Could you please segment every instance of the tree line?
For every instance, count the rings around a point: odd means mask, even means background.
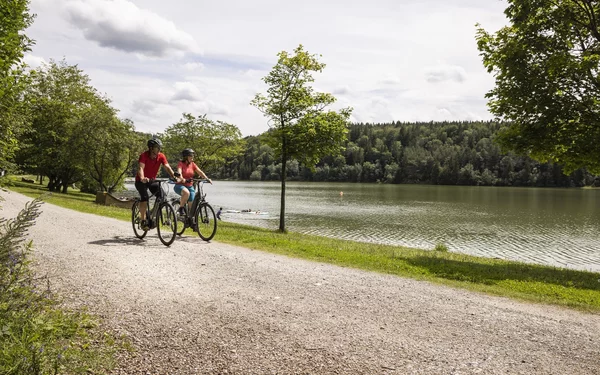
[[[22,69],[19,76],[20,90],[14,99],[16,104],[10,118],[5,117],[11,133],[4,132],[5,142],[1,144],[4,158],[0,159],[0,170],[16,173],[25,173],[37,175],[39,183],[46,182],[49,190],[66,193],[70,187],[76,187],[85,192],[114,191],[122,188],[125,177],[136,175],[138,155],[146,149],[146,141],[154,136],[162,140],[168,160],[175,166],[183,148],[191,147],[197,150],[201,167],[210,172],[220,167],[226,158],[236,156],[243,148],[244,141],[237,126],[220,121],[211,120],[205,115],[196,116],[184,112],[181,119],[160,133],[153,134],[137,131],[132,120],[120,118],[108,97],[100,93],[92,86],[90,78],[76,65],[70,65],[64,60],[56,62],[52,60],[35,69]]]
[[[33,23],[35,16],[29,13],[29,0],[17,0],[3,3],[0,9],[0,186],[4,183],[4,175],[25,173],[36,175],[40,184],[47,182],[48,190],[66,193],[70,187],[76,187],[85,192],[112,191],[122,188],[124,179],[136,173],[138,156],[146,149],[146,141],[152,137],[160,138],[163,142],[168,159],[175,167],[183,148],[191,147],[197,150],[202,166],[208,173],[221,167],[226,158],[236,157],[244,146],[240,131],[235,125],[210,119],[205,115],[182,114],[181,119],[160,133],[154,135],[136,130],[132,120],[120,117],[107,94],[101,93],[93,86],[88,75],[76,65],[69,65],[65,59],[58,61],[51,60],[34,69],[24,62],[24,55],[36,43],[23,32]]]
[[[510,0],[505,13],[512,24],[492,35],[479,27],[476,38],[485,68],[496,78],[496,87],[486,95],[491,112],[506,122],[467,122],[350,124],[346,137],[333,115],[346,119],[350,111],[321,113],[321,104],[335,101],[331,94],[311,92],[312,75],[302,76],[301,72],[320,72],[324,66],[299,47],[293,55],[281,52],[278,63],[264,80],[269,87],[266,96],[258,95],[251,103],[274,121],[271,129],[262,135],[242,138],[236,126],[185,113],[179,121],[157,136],[162,137],[169,160],[175,164],[183,144],[203,153],[197,159],[206,162],[204,168],[215,177],[246,180],[286,180],[522,186],[585,186],[595,182],[595,173],[600,173],[598,110],[600,47],[600,4],[591,1],[558,2],[551,9],[525,0]],[[65,191],[75,183],[85,191],[113,190],[119,187],[124,177],[135,171],[135,162],[149,135],[136,131],[132,121],[120,118],[107,97],[93,88],[88,77],[76,66],[53,62],[31,71],[23,62],[24,53],[35,43],[22,32],[33,22],[26,0],[17,0],[2,8],[0,22],[0,172],[25,172],[47,177],[49,190]],[[335,134],[340,137],[313,136],[321,132]],[[290,77],[300,79],[299,85],[289,85]],[[535,17],[534,8],[545,17]],[[338,143],[343,143],[341,153],[337,153]],[[319,155],[330,147],[326,156]]]
[[[365,182],[421,184],[501,186],[576,187],[595,184],[595,176],[582,167],[566,175],[561,164],[539,162],[527,156],[502,151],[494,138],[510,124],[496,121],[449,121],[443,122],[430,122],[354,123],[349,125],[348,136],[341,153],[322,157],[313,169],[293,160],[288,163],[287,176],[289,180],[306,181]],[[219,177],[228,179],[266,181],[280,179],[280,163],[274,156],[272,149],[265,140],[267,132],[257,136],[245,137],[246,148],[243,154],[231,160],[219,170]]]
[[[2,142],[3,156],[0,169],[38,175],[41,183],[47,177],[48,190],[66,192],[69,187],[76,186],[85,192],[113,191],[122,187],[124,178],[135,175],[138,155],[144,150],[147,139],[153,136],[162,139],[169,162],[175,167],[183,148],[192,147],[197,153],[196,161],[202,169],[216,178],[240,180],[281,181],[281,156],[273,142],[273,128],[260,135],[243,138],[237,126],[200,115],[183,113],[181,119],[160,133],[152,134],[136,131],[132,120],[120,118],[107,96],[99,93],[91,84],[89,77],[78,67],[64,61],[52,61],[36,69],[23,70],[19,80],[20,94],[16,96],[12,112],[3,114],[3,120],[11,125],[10,142]],[[339,152],[332,152],[309,163],[294,157],[286,163],[287,180],[307,181],[409,183],[456,185],[570,187],[578,187],[595,184],[595,176],[582,167],[566,175],[562,164],[542,163],[529,157],[502,151],[496,139],[511,124],[493,121],[411,122],[349,124]]]

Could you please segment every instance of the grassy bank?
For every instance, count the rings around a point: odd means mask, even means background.
[[[300,258],[428,281],[455,287],[533,302],[557,305],[600,314],[600,273],[587,272],[478,257],[446,252],[421,250],[402,247],[360,243],[295,233],[281,234],[275,231],[220,221],[215,241],[243,246],[248,248]],[[68,195],[55,193],[46,202],[75,210],[130,221],[130,211],[122,209],[101,206],[94,203],[95,196],[71,191]],[[11,189],[31,197],[37,197],[46,191],[43,187],[15,181]],[[197,235],[189,230],[188,235]]]

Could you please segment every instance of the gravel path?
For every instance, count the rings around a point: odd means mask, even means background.
[[[69,210],[45,203],[42,214],[30,232],[34,245],[38,271],[49,276],[53,286],[72,306],[85,306],[104,319],[111,331],[130,336],[137,352],[122,355],[120,367],[113,374],[558,374],[600,374],[600,315],[585,314],[554,307],[527,304],[407,279],[284,257],[215,242],[206,243],[195,237],[183,237],[168,248],[161,244],[154,229],[145,240],[134,239],[130,223]],[[2,216],[13,217],[31,199],[13,192],[0,192],[4,198]]]

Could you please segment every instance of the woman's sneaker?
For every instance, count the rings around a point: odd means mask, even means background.
[[[147,231],[149,230],[149,226],[146,220],[142,220],[140,224],[140,226],[143,231]]]
[[[185,214],[185,208],[183,207],[179,207],[178,212],[179,215],[181,216],[185,216],[186,212]]]

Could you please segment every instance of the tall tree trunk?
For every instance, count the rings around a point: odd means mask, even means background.
[[[48,190],[53,192],[54,191],[56,190],[56,187],[58,183],[58,177],[54,176],[55,175],[51,175],[47,177],[49,177]]]
[[[281,186],[281,196],[280,215],[280,219],[279,232],[285,232],[285,200],[286,182],[286,178],[287,172],[286,174],[287,151],[286,138],[287,137],[283,136],[282,141],[282,153]]]

